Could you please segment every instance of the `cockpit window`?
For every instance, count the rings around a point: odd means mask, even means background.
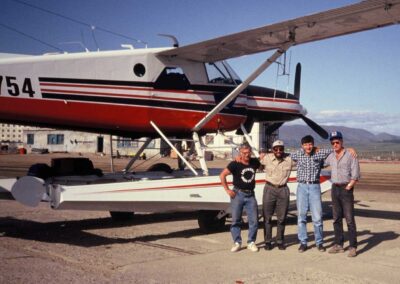
[[[166,67],[157,79],[155,83],[155,88],[158,89],[176,89],[185,90],[189,89],[190,85],[190,84],[182,69],[179,67]]]
[[[219,62],[207,63],[205,65],[208,77],[209,83],[222,84],[236,85],[241,83],[241,81],[239,77],[227,63],[228,62],[220,61]]]

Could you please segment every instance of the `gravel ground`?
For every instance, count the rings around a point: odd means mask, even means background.
[[[48,208],[48,204],[42,204],[37,208],[27,208],[14,201],[0,200],[0,283],[229,283],[330,283],[400,283],[400,164],[361,163],[363,177],[355,192],[356,203],[355,208],[359,242],[359,255],[355,258],[346,258],[346,253],[337,255],[318,252],[313,245],[311,233],[311,249],[302,254],[297,252],[297,230],[295,212],[291,212],[286,231],[287,251],[276,250],[253,253],[245,249],[237,253],[230,253],[231,240],[229,232],[229,219],[222,233],[203,234],[198,230],[196,213],[137,214],[132,222],[120,223],[112,222],[107,212],[73,211],[56,211]],[[23,175],[31,162],[49,162],[53,155],[0,155],[0,176]],[[332,219],[326,219],[324,223],[325,241],[329,247],[333,239]],[[93,156],[95,166],[108,170],[109,162],[107,157]],[[117,159],[114,164],[121,169],[126,163],[126,159]],[[329,195],[324,195],[324,209],[330,210]],[[262,229],[260,228],[258,238],[259,246],[262,247]],[[215,165],[225,165],[226,161],[216,161]],[[246,241],[247,228],[241,233]],[[312,233],[312,225],[308,224],[308,231]],[[138,168],[147,168],[144,164]]]

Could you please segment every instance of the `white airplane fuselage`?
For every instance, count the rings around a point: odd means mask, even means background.
[[[219,69],[208,71],[211,65],[182,59],[173,59],[157,56],[156,53],[169,49],[156,49],[145,49],[59,54],[51,54],[36,56],[13,57],[0,59],[0,121],[14,123],[112,134],[131,137],[156,136],[154,129],[148,124],[151,120],[168,135],[185,135],[241,81],[225,62],[219,62],[219,68],[227,68],[214,78],[209,78]],[[226,107],[202,128],[200,133],[216,132],[218,130],[235,130],[250,116],[254,117],[258,120],[281,121],[293,120],[305,111],[297,99],[292,95],[262,87],[249,86],[230,104]]]

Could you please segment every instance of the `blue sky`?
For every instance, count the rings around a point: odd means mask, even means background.
[[[400,135],[400,79],[400,25],[385,28],[297,46],[289,50],[293,70],[297,61],[302,63],[302,79],[301,102],[307,109],[311,118],[322,124],[333,124],[366,129],[375,133],[384,132]],[[197,1],[193,0],[148,1],[124,0],[107,1],[103,0],[71,0],[67,1],[49,0],[20,0],[88,24],[129,36],[147,42],[149,47],[171,46],[169,40],[158,36],[159,33],[174,34],[183,45],[290,19],[325,10],[339,7],[356,2],[345,0],[282,0],[278,1],[208,0]],[[21,4],[14,0],[1,0],[2,16],[0,20],[0,52],[34,54],[40,54],[57,50],[3,27],[4,25],[41,40],[51,45],[70,52],[82,51],[80,44],[65,44],[65,42],[81,42],[90,50],[94,51],[98,47],[102,50],[118,49],[122,43],[131,43],[139,49],[143,44],[95,30],[95,41],[90,28]],[[230,60],[229,62],[243,79],[253,71],[270,53],[263,53]],[[256,80],[255,84],[292,91],[293,77],[276,77],[277,69],[275,65]]]

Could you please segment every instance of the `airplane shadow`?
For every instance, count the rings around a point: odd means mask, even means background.
[[[180,212],[174,213],[135,214],[134,220],[127,222],[118,222],[114,221],[110,218],[100,218],[81,220],[62,221],[43,223],[35,221],[17,219],[12,217],[0,217],[0,236],[51,243],[62,243],[84,247],[93,247],[105,245],[130,243],[135,242],[150,242],[164,239],[177,238],[188,238],[205,234],[197,226],[191,229],[179,230],[166,233],[147,235],[131,238],[113,237],[103,236],[87,231],[98,229],[121,228],[145,224],[169,222],[188,220],[194,220],[198,217],[196,212]],[[368,230],[358,232],[358,237],[368,234],[368,238],[364,239],[359,242],[360,248],[358,253],[361,254],[380,244],[382,242],[398,238],[399,234],[393,231],[375,233]],[[356,216],[396,220],[400,220],[400,212],[377,210],[365,209],[356,208]],[[287,246],[298,245],[297,234],[285,235],[285,242]],[[324,242],[330,247],[334,239],[334,235],[333,231],[324,231]],[[261,218],[259,226],[258,238],[260,247],[263,243],[263,223]],[[296,214],[288,214],[287,225],[296,225],[297,219]],[[218,232],[225,232],[229,234],[230,223],[229,222]],[[311,247],[315,246],[313,243],[313,233],[311,230],[309,237]],[[276,234],[276,224],[274,220],[273,234]],[[345,237],[347,230],[346,225],[344,220]],[[328,222],[329,217],[324,217],[325,222]],[[243,229],[247,229],[247,224],[243,224]],[[308,218],[308,222],[311,222],[311,218]],[[328,208],[323,210],[327,212]]]
[[[383,242],[397,239],[400,235],[394,231],[378,232],[373,232],[370,230],[357,231],[358,245],[357,255],[358,255],[366,252],[377,246]],[[359,204],[356,204],[365,208],[355,208],[356,223],[357,221],[357,217],[362,217],[393,220],[400,220],[400,212],[396,211],[377,210],[369,209],[363,209],[370,206]],[[331,202],[323,202],[323,216],[324,222],[332,222],[332,213]],[[324,242],[327,249],[333,246],[334,238],[334,231],[328,231],[324,230]],[[285,235],[285,243],[287,247],[299,245],[297,234],[292,234],[288,235]],[[297,225],[297,219],[296,212],[293,211],[288,214],[287,225]],[[314,236],[312,230],[308,232],[308,237],[310,248],[315,247],[314,240]],[[263,239],[263,223],[261,219],[259,228],[260,228],[258,237],[259,241]],[[343,224],[345,233],[345,244],[348,245],[346,221],[343,218]],[[276,233],[276,220],[273,220],[273,237]],[[308,223],[312,222],[310,214],[307,218]],[[259,242],[258,245],[262,246],[264,242]],[[344,248],[348,250],[348,246]],[[368,236],[365,238],[362,236]]]
[[[92,247],[105,245],[129,243],[134,242],[145,242],[154,241],[159,239],[178,238],[187,238],[198,235],[204,234],[197,227],[192,229],[171,232],[166,234],[159,234],[142,236],[131,238],[108,237],[89,232],[88,230],[115,228],[116,229],[131,226],[146,224],[187,220],[196,219],[197,215],[196,212],[178,212],[180,213],[158,214],[135,214],[134,220],[127,222],[118,222],[114,221],[110,218],[100,218],[83,220],[63,221],[51,222],[43,223],[35,221],[17,219],[12,217],[0,217],[0,232],[1,236],[50,243],[63,243],[71,245],[86,247]]]
[[[393,231],[382,232],[378,232],[374,233],[369,230],[364,230],[357,233],[358,243],[358,247],[357,254],[359,255],[364,253],[370,250],[384,242],[397,239],[400,235]],[[324,231],[324,246],[328,249],[332,247],[334,242],[334,231]],[[291,234],[285,236],[285,241],[286,247],[295,246],[299,245],[297,234]],[[313,232],[308,232],[309,248],[315,248]],[[349,245],[348,244],[347,236],[345,231],[345,244]],[[258,245],[260,248],[263,246],[263,242],[259,242]],[[349,246],[344,246],[345,250],[347,250]],[[263,238],[262,234],[259,239]],[[363,238],[363,236],[367,236],[367,238]],[[273,230],[273,235],[275,232]]]

